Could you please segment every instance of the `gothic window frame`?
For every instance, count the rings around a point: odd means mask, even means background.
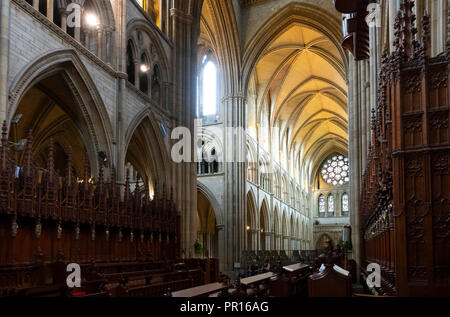
[[[129,39],[127,42],[126,64],[127,69],[128,81],[128,82],[134,86],[136,85],[136,68],[135,64],[136,54],[136,48],[134,43],[132,39]]]
[[[219,114],[219,95],[220,91],[219,70],[218,64],[216,59],[215,59],[211,50],[208,50],[205,54],[201,55],[201,58],[199,62],[199,70],[197,78],[197,105],[196,110],[197,114],[197,118],[201,118],[207,121],[217,121]],[[215,109],[214,113],[209,114],[208,112],[205,116],[204,106],[203,83],[204,83],[205,69],[210,63],[214,66],[215,76],[215,87],[216,85],[215,94]]]
[[[151,89],[151,76],[152,70],[150,58],[148,57],[149,55],[146,51],[142,51],[140,55],[139,62],[139,85],[138,87],[141,92],[148,96],[150,95]],[[144,72],[142,69],[143,64],[147,67],[147,71]]]
[[[349,195],[345,192],[344,192],[341,198],[341,206],[342,214],[344,215],[348,215],[350,211],[349,200]],[[346,199],[347,200],[346,204],[344,204],[344,200]],[[346,205],[346,207],[344,210],[344,205]]]
[[[320,194],[318,198],[318,209],[319,217],[324,217],[327,211],[327,201],[324,194]],[[323,206],[323,210],[322,208]],[[321,211],[322,210],[324,211]]]
[[[336,211],[336,204],[335,197],[331,192],[327,197],[327,201],[326,199],[327,205],[326,209],[328,214],[329,215],[334,215]]]

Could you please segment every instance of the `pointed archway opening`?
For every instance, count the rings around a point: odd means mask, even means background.
[[[201,192],[197,190],[197,219],[198,223],[197,225],[198,229],[197,232],[196,255],[205,258],[219,258],[218,241],[218,237],[216,215],[215,211],[211,203],[205,195]]]
[[[28,141],[32,141],[33,147],[33,161],[42,169],[48,168],[48,151],[51,140],[53,141],[54,167],[58,175],[65,176],[67,163],[71,159],[72,172],[76,178],[83,178],[86,153],[90,153],[90,165],[95,166],[97,162],[91,162],[99,157],[95,151],[80,109],[67,82],[62,74],[56,74],[43,79],[28,89],[21,99],[12,118],[9,135],[9,145],[16,151],[12,152],[17,166],[23,166],[25,158],[25,146]]]

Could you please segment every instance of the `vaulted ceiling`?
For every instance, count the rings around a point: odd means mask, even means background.
[[[281,128],[282,138],[287,137],[290,149],[295,151],[295,156],[302,160],[321,157],[326,144],[330,152],[337,150],[346,154],[347,150],[348,136],[347,89],[345,78],[344,61],[340,50],[329,38],[319,31],[309,26],[298,24],[293,24],[275,37],[265,49],[256,66],[252,80],[252,95],[256,97],[256,104],[260,110],[263,106],[269,108],[271,126],[278,124]]]

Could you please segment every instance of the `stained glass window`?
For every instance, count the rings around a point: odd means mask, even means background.
[[[334,205],[334,197],[333,195],[329,195],[328,198],[328,213],[334,213],[335,210]]]
[[[339,155],[341,156],[335,156],[331,158],[324,164],[321,172],[323,180],[327,183],[334,186],[343,185],[349,182],[349,162],[348,158],[343,157],[345,156]]]
[[[324,195],[320,195],[319,198],[319,213],[325,213],[326,211],[326,206],[325,197]]]
[[[342,197],[342,210],[343,214],[347,214],[349,211],[349,195],[345,193]]]

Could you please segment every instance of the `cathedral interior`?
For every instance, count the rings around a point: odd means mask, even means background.
[[[449,84],[450,0],[7,0],[0,3],[0,122],[2,126],[0,157],[0,296],[93,297],[177,297],[204,296],[246,298],[288,297],[398,297],[450,296],[450,89]],[[73,263],[81,275],[69,286],[68,265]]]

